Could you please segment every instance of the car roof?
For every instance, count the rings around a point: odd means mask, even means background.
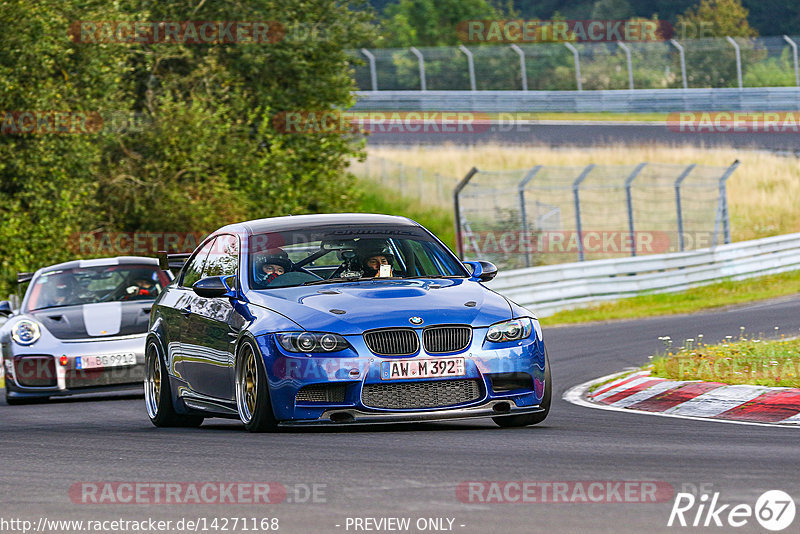
[[[254,220],[229,225],[219,229],[213,234],[240,232],[252,235],[269,232],[277,232],[297,229],[305,227],[316,227],[330,225],[353,224],[392,224],[400,226],[419,226],[419,224],[405,217],[379,214],[351,213],[336,213],[334,214],[317,214],[277,217]]]
[[[83,268],[92,267],[109,266],[131,264],[147,264],[158,265],[157,258],[133,256],[121,256],[119,257],[103,258],[80,260],[74,260],[53,265],[41,268],[36,272],[42,273],[65,269]]]

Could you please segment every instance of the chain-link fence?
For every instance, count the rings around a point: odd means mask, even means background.
[[[800,86],[797,45],[800,37],[785,37],[692,39],[633,43],[552,43],[397,49],[364,49],[353,51],[355,80],[360,91],[421,90],[573,90],[756,87]]]
[[[455,189],[455,203],[459,252],[463,259],[482,259],[490,261],[505,269],[522,268],[538,265],[699,249],[730,242],[729,216],[726,197],[726,181],[738,165],[738,161],[727,168],[705,166],[646,163],[616,166],[589,165],[585,167],[541,166],[515,171],[471,171]]]

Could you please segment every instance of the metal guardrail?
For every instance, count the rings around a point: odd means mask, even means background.
[[[610,300],[616,300],[646,293],[673,292],[729,279],[736,280],[800,269],[800,233],[723,245],[713,248],[694,251],[538,267],[502,272],[487,286],[524,306],[528,306],[540,316],[546,316],[561,310],[571,309]]]
[[[363,91],[355,93],[358,99],[352,111],[457,111],[481,113],[520,112],[636,112],[717,111],[800,111],[800,87],[760,87],[756,88],[684,89],[657,89],[570,91]]]

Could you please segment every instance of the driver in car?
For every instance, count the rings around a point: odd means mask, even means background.
[[[377,248],[370,248],[361,251],[360,256],[362,260],[363,277],[390,277],[394,276],[393,269],[394,256],[387,245]]]
[[[255,278],[257,282],[263,285],[268,285],[276,278],[284,274],[292,269],[292,262],[288,258],[288,254],[281,249],[273,249],[268,251],[266,255],[259,259],[256,267]]]

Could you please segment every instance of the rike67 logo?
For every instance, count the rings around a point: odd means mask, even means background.
[[[720,492],[711,493],[703,492],[698,496],[692,493],[679,492],[676,496],[667,525],[685,527],[732,527],[736,528],[748,525],[753,518],[764,528],[770,531],[782,531],[792,524],[796,513],[794,500],[786,492],[779,490],[769,490],[760,495],[753,506],[747,503],[731,504],[723,504],[719,502]]]

